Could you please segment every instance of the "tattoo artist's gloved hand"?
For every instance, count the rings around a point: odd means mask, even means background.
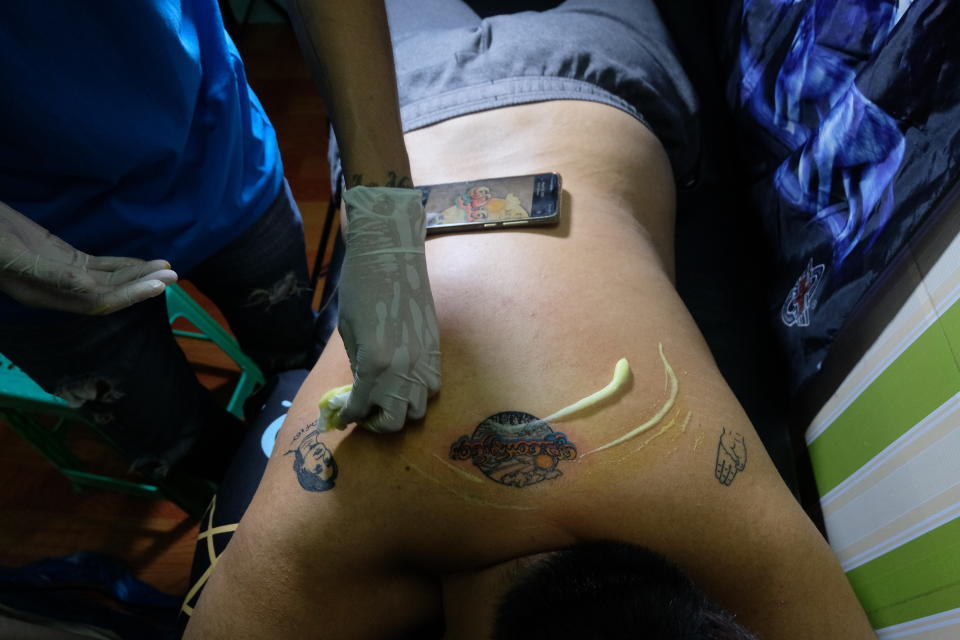
[[[134,258],[92,256],[80,251],[8,206],[0,202],[0,290],[24,305],[91,315],[108,314],[161,294],[166,285],[177,281],[177,276],[165,260],[146,261]]]
[[[354,385],[340,417],[344,423],[357,422],[374,432],[397,432],[407,420],[424,417],[428,397],[440,389],[440,355],[436,313],[428,279],[424,252],[426,228],[420,192],[412,189],[358,186],[345,191],[347,225],[344,235],[346,249],[339,289],[339,328],[353,369]]]

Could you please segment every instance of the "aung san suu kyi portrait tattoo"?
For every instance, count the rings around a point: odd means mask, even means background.
[[[715,476],[718,481],[725,486],[730,486],[738,472],[744,471],[747,460],[747,451],[744,437],[739,433],[723,429],[718,443],[715,467]]]
[[[575,460],[578,448],[562,433],[555,432],[546,421],[527,413],[516,411],[507,411],[490,416],[478,425],[472,434],[462,436],[451,445],[450,458],[457,461],[469,460],[489,478],[501,484],[521,488],[563,476],[559,463]]]
[[[301,487],[306,490],[317,492],[326,491],[334,488],[338,472],[338,466],[329,448],[319,440],[320,430],[313,422],[306,428],[301,429],[291,442],[292,447],[285,455],[293,454],[293,470]]]

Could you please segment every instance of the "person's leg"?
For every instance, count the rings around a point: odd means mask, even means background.
[[[581,23],[588,28],[604,29],[604,22],[596,18],[601,17],[622,25],[639,38],[648,43],[652,43],[658,46],[664,45],[670,48],[671,55],[673,55],[670,39],[656,6],[654,0],[565,0],[545,13],[553,15],[558,14],[578,14],[591,16],[590,20]]]
[[[655,0],[566,0],[556,8],[544,13],[563,21],[557,25],[560,29],[573,28],[580,34],[580,42],[604,42],[603,46],[596,49],[596,53],[614,62],[614,72],[594,75],[605,80],[597,82],[627,99],[662,142],[670,158],[676,181],[679,185],[690,186],[698,180],[700,155],[700,124],[698,99],[682,65],[670,34],[662,19]]]
[[[562,3],[562,0],[466,0],[469,5],[477,14],[483,18],[499,15],[515,13],[523,11],[545,11],[553,8]]]
[[[183,458],[196,446],[206,450],[207,465],[197,467],[203,477],[216,481],[232,455],[229,451],[243,437],[243,424],[216,404],[210,393],[199,383],[169,328],[164,297],[160,296],[107,316],[73,316],[65,321],[39,325],[9,325],[0,327],[0,351],[22,369],[47,391],[63,398],[86,415],[119,446],[131,461],[134,469],[151,479],[163,477],[173,465],[192,466]],[[217,443],[212,450],[208,443]]]
[[[622,110],[646,124],[660,139],[670,158],[677,180],[686,185],[695,175],[699,146],[696,98],[673,49],[672,44],[652,0],[570,0],[546,11],[516,10],[527,6],[522,2],[510,8],[514,13],[496,15],[479,20],[474,26],[451,29],[432,29],[429,11],[416,21],[391,22],[402,122],[406,133],[466,114],[518,104],[556,100],[583,100],[603,103]],[[392,10],[408,18],[413,0],[398,0]]]
[[[480,20],[479,16],[462,0],[389,0],[386,4],[391,35],[395,43],[404,39],[411,35],[429,31],[451,30],[476,27]]]
[[[266,375],[290,369],[311,367],[319,355],[326,337],[317,335],[315,313],[311,307],[313,292],[309,285],[302,220],[286,182],[278,197],[265,214],[238,239],[203,262],[187,276],[223,312],[243,351],[253,359]]]

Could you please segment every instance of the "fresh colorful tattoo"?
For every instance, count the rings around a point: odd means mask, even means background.
[[[490,416],[478,425],[472,435],[461,436],[450,448],[450,458],[459,461],[469,460],[489,478],[501,484],[520,488],[560,477],[563,473],[557,468],[560,461],[573,461],[577,456],[577,447],[562,433],[553,431],[547,422],[527,413],[515,411],[507,411]]]

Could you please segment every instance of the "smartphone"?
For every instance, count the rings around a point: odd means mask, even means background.
[[[417,187],[422,193],[428,234],[470,230],[487,230],[534,225],[555,224],[559,222],[562,187],[561,178],[558,173],[539,174],[488,179]]]

